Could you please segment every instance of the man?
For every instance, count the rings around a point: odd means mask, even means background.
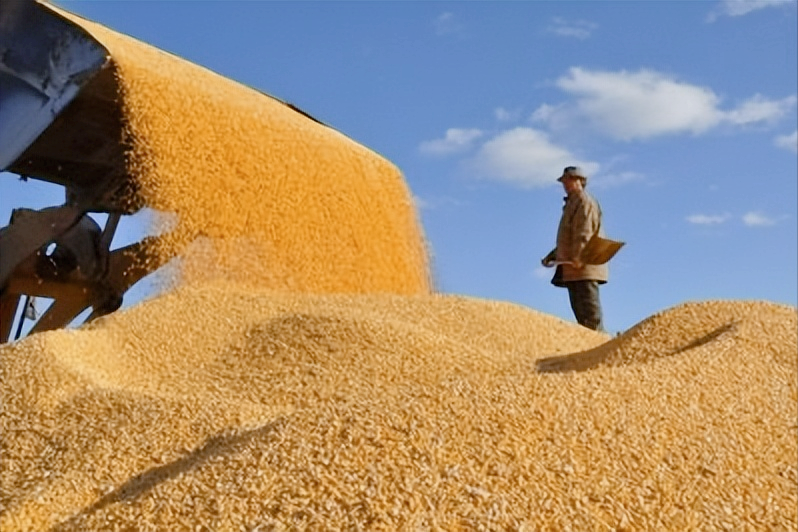
[[[599,295],[599,285],[608,282],[608,268],[606,264],[585,264],[583,258],[585,247],[594,235],[603,236],[602,226],[602,213],[598,202],[585,191],[588,177],[578,166],[568,166],[557,180],[562,183],[567,195],[557,233],[557,247],[542,260],[543,265],[549,267],[556,264],[557,270],[551,282],[556,286],[567,288],[572,309],[579,324],[594,330],[603,331],[602,312]]]

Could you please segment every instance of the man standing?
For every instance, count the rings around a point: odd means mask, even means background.
[[[585,191],[588,176],[577,166],[568,166],[557,180],[562,183],[567,195],[557,233],[557,246],[542,261],[543,265],[549,267],[556,264],[557,270],[551,282],[556,286],[567,288],[572,309],[579,324],[594,330],[603,331],[602,312],[599,295],[599,285],[608,282],[608,268],[606,264],[584,264],[583,251],[594,235],[603,236],[601,208],[596,200]]]

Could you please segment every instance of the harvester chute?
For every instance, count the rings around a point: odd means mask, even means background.
[[[15,209],[7,226],[0,230],[0,342],[9,341],[13,322],[23,295],[45,297],[55,301],[30,331],[37,332],[66,326],[85,309],[93,307],[95,316],[117,309],[131,279],[118,283],[134,254],[139,253],[141,246],[111,253],[109,249],[120,215],[134,213],[140,206],[135,203],[135,182],[127,176],[122,138],[122,119],[115,92],[113,68],[106,49],[78,26],[72,24],[35,2],[23,0],[4,0],[0,5],[0,168],[23,178],[47,181],[64,187],[64,204],[40,210]],[[102,229],[87,215],[91,212],[110,214]]]
[[[16,208],[7,226],[0,228],[0,343],[11,340],[13,324],[23,298],[34,296],[55,300],[30,332],[64,328],[92,308],[86,322],[118,309],[128,288],[172,259],[199,236],[245,241],[268,259],[270,287],[280,290],[421,293],[429,290],[425,247],[410,196],[399,172],[388,161],[289,104],[239,84],[192,63],[39,0],[1,0],[0,5],[0,170],[27,179],[43,180],[64,187],[64,203],[39,210]],[[136,213],[145,206],[159,212],[173,212],[181,222],[178,239],[154,236],[116,250],[110,247],[121,217]],[[102,227],[91,217],[92,213],[108,214]],[[232,253],[230,244],[221,253]]]

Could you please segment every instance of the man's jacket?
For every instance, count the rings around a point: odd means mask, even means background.
[[[568,195],[564,207],[557,234],[556,261],[570,261],[577,260],[582,262],[582,252],[593,235],[597,234],[603,237],[601,208],[596,200],[583,190]],[[609,273],[607,264],[599,265],[584,264],[581,269],[577,269],[567,263],[560,266],[552,283],[561,287],[563,282],[586,280],[594,280],[602,284],[607,282]]]

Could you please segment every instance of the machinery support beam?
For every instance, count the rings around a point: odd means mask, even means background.
[[[20,263],[40,249],[52,242],[76,224],[85,213],[81,208],[71,205],[58,206],[28,213],[24,223],[14,223],[0,230],[0,290],[6,285],[12,273]]]

